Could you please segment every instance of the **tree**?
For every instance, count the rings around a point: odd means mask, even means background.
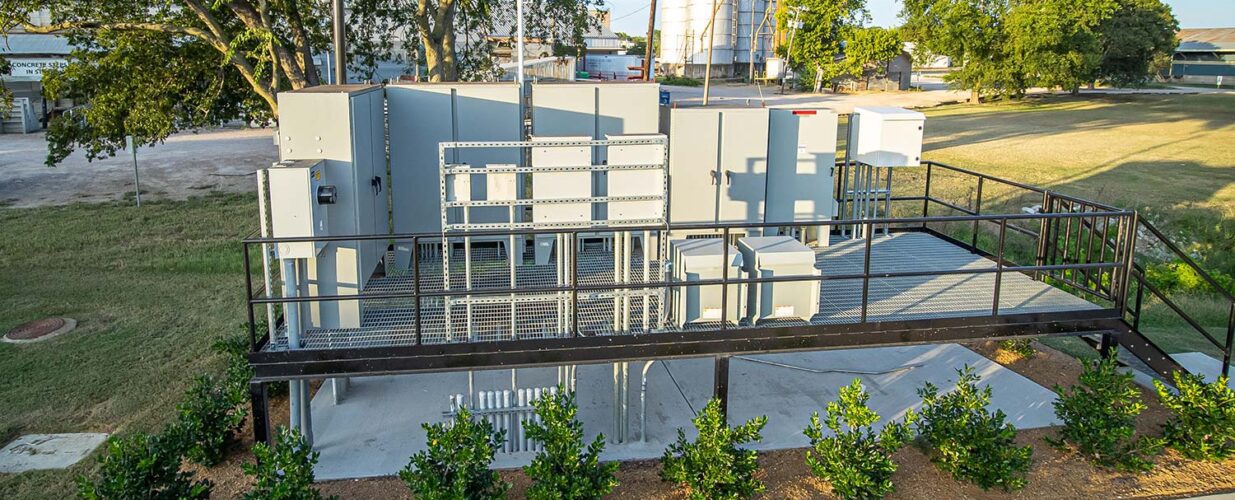
[[[905,22],[903,28],[912,40],[931,53],[950,57],[957,69],[945,76],[945,80],[954,88],[971,91],[970,102],[978,103],[983,94],[1020,94],[1027,87],[1024,76],[1013,63],[1007,48],[1007,35],[1004,24],[1011,8],[1011,0],[904,0],[901,15]]]
[[[1117,6],[1112,15],[1105,19],[1099,28],[1102,34],[1102,53],[1098,73],[1099,78],[1119,86],[1144,84],[1151,76],[1154,62],[1169,58],[1179,43],[1176,34],[1180,27],[1169,6],[1158,0],[1117,0]]]
[[[1090,0],[1083,2],[1068,0],[1022,0],[1010,10],[1007,25],[1010,49],[1020,70],[1036,85],[1046,87],[1059,87],[1076,93],[1083,84],[1091,83],[1097,78],[1102,56],[1102,43],[1101,24],[1115,9],[1115,0]]]
[[[11,91],[5,86],[2,78],[0,78],[0,112],[7,112],[11,108],[13,96]],[[0,75],[8,74],[11,70],[11,64],[0,54]]]
[[[852,32],[869,19],[869,14],[865,8],[865,0],[785,0],[784,7],[776,12],[777,29],[782,33],[793,32],[792,53],[787,42],[777,48],[778,55],[788,57],[797,74],[815,81],[817,91],[822,83],[846,74],[847,64],[838,57],[842,52],[844,41],[851,38]],[[791,26],[795,18],[795,13],[802,26],[794,31]]]
[[[45,75],[45,86],[53,98],[75,98],[87,106],[50,124],[48,165],[57,163],[76,148],[85,149],[88,159],[112,155],[125,146],[125,136],[132,136],[137,145],[154,145],[176,132],[241,119],[254,123],[267,123],[278,118],[277,92],[324,83],[312,56],[327,51],[331,40],[329,2],[318,0],[72,0],[48,2],[41,0],[8,0],[0,11],[0,33],[19,26],[29,33],[61,33],[76,45],[67,68]],[[404,52],[418,74],[420,61],[424,60],[431,80],[477,79],[495,74],[490,37],[498,26],[512,26],[515,0],[348,0],[349,69],[370,79],[379,60],[400,60]],[[584,34],[599,23],[589,12],[600,0],[528,0],[526,10],[527,36],[582,48]],[[46,25],[32,25],[29,14],[45,8],[52,22]]]
[[[903,41],[897,31],[876,27],[852,30],[850,36],[846,41],[844,49],[843,73],[861,79],[869,76],[878,76],[886,73],[886,63],[902,53]]]
[[[530,499],[598,499],[611,492],[617,484],[614,474],[618,466],[617,462],[602,464],[599,459],[605,443],[604,434],[599,434],[585,449],[583,441],[583,425],[576,419],[578,410],[574,394],[559,386],[557,390],[533,402],[538,419],[524,421],[527,437],[544,445],[524,471],[533,482],[526,494]]]

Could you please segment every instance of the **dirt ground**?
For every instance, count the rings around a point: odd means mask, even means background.
[[[892,477],[897,490],[890,498],[934,500],[957,498],[1172,498],[1235,491],[1235,459],[1219,463],[1189,461],[1170,449],[1158,458],[1155,470],[1145,474],[1122,473],[1097,468],[1072,452],[1058,450],[1043,440],[1055,434],[1054,428],[1021,430],[1016,442],[1034,447],[1033,464],[1026,489],[1009,494],[998,490],[984,491],[970,484],[957,482],[934,466],[920,449],[910,444],[894,455],[900,470]],[[761,498],[790,499],[832,498],[829,486],[811,474],[804,460],[805,449],[791,449],[761,453],[759,477],[767,487]],[[1047,387],[1074,384],[1082,368],[1076,359],[1040,344],[1034,344],[1040,352],[1029,360],[997,349],[993,342],[968,347]],[[660,480],[658,461],[623,462],[617,474],[620,484],[609,498],[670,499],[686,498],[680,487]],[[211,469],[193,468],[198,475],[215,483],[214,498],[235,498],[252,484],[240,471],[240,464],[250,460],[251,432],[247,425],[225,462]],[[317,485],[323,493],[346,499],[412,498],[407,489],[397,477],[376,478],[322,482]],[[1138,431],[1158,435],[1169,414],[1157,401],[1151,390],[1142,389],[1142,397],[1149,407],[1138,419]],[[509,498],[523,498],[530,481],[520,470],[501,470],[504,479],[512,483]],[[272,400],[272,422],[285,421],[287,414],[286,399]]]
[[[222,129],[173,135],[163,144],[138,149],[138,168],[143,199],[182,199],[215,191],[234,192],[250,192],[255,190],[256,182],[252,174],[256,169],[268,167],[278,156],[271,129]],[[76,202],[97,202],[117,200],[132,196],[135,190],[132,153],[121,152],[115,157],[88,162],[84,154],[77,151],[56,167],[48,167],[43,164],[47,150],[45,133],[0,134],[0,206],[29,207],[60,205]]]

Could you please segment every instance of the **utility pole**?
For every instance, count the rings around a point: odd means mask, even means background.
[[[346,63],[346,42],[345,37],[346,33],[345,16],[344,8],[343,4],[344,0],[333,0],[333,47],[335,67],[335,80],[336,84],[347,84]]]
[[[799,16],[802,11],[810,11],[804,5],[797,7],[791,7],[794,11],[794,17],[792,22],[791,35],[789,41],[788,49],[786,53],[785,67],[783,69],[781,77],[781,94],[784,94],[787,75],[790,70],[790,65],[793,43],[797,30],[800,26]]]
[[[650,5],[650,9],[645,47],[644,76],[644,81],[654,81],[653,70],[653,60],[654,32],[657,4],[657,0],[651,0]]]
[[[707,53],[707,59],[705,67],[705,74],[703,100],[703,106],[707,106],[709,102],[710,82],[714,42],[715,22],[715,18],[719,9],[718,0],[713,0],[713,8],[708,26],[709,34],[709,39]]]

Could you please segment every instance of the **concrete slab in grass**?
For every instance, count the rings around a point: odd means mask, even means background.
[[[0,473],[18,473],[30,470],[51,469],[65,469],[81,460],[106,440],[108,434],[98,433],[70,433],[66,434],[32,434],[19,437],[0,450]]]
[[[1221,374],[1221,361],[1206,354],[1197,352],[1171,354],[1170,356],[1186,370],[1190,373],[1203,375],[1206,382],[1210,382],[1215,381]],[[1228,380],[1228,386],[1235,389],[1235,380]]]

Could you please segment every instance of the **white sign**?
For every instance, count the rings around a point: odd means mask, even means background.
[[[58,58],[33,58],[29,59],[9,59],[11,67],[10,75],[14,77],[28,77],[41,78],[46,69],[56,68],[61,69],[67,66],[67,60]]]

